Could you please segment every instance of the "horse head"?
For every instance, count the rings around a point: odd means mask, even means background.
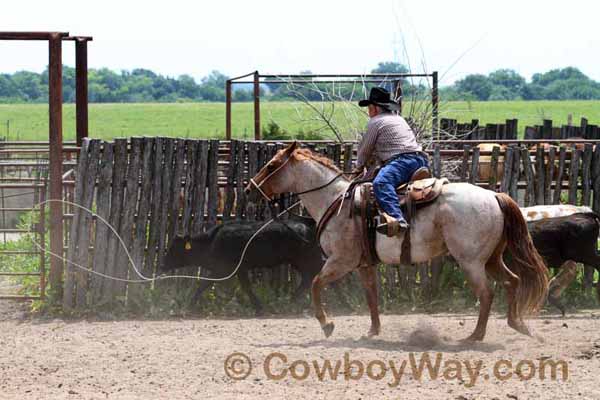
[[[248,195],[255,193],[261,194],[266,200],[271,200],[274,195],[291,191],[294,183],[293,177],[289,172],[294,156],[294,152],[298,149],[299,145],[296,140],[284,149],[278,151],[275,155],[249,182],[244,192]]]

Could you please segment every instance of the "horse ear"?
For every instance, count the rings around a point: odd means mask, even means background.
[[[295,141],[292,143],[287,147],[285,152],[289,155],[290,154],[294,151],[299,147],[299,145],[298,141]]]

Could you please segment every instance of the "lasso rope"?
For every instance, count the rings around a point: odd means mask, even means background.
[[[128,259],[136,274],[140,278],[139,280],[120,278],[104,274],[93,270],[76,263],[60,255],[54,253],[44,248],[32,238],[32,242],[38,249],[62,260],[67,262],[67,263],[85,271],[104,278],[122,282],[133,283],[150,283],[158,280],[178,278],[200,280],[217,282],[227,280],[234,276],[241,266],[248,248],[257,235],[277,218],[278,218],[296,206],[301,203],[301,200],[288,207],[260,227],[249,239],[243,249],[238,263],[233,271],[225,277],[215,278],[186,275],[161,275],[154,277],[146,277],[139,271],[124,241],[113,226],[107,220],[93,212],[93,211],[79,204],[65,200],[55,199],[48,199],[32,206],[32,212],[35,212],[35,208],[48,203],[60,203],[70,205],[85,211],[94,216],[103,223],[115,234],[126,253]]]

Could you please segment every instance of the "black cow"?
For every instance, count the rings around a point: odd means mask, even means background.
[[[242,288],[254,306],[257,313],[261,313],[263,307],[251,289],[248,271],[255,268],[272,268],[288,263],[301,274],[301,281],[293,296],[296,300],[311,284],[312,280],[320,271],[324,263],[322,252],[315,239],[316,233],[314,220],[305,217],[292,216],[284,221],[274,221],[257,235],[247,249],[244,259],[237,273]],[[208,231],[192,237],[175,236],[161,265],[162,272],[178,268],[199,266],[210,273],[211,278],[227,277],[238,265],[244,246],[253,235],[266,221],[230,221],[216,226]],[[192,300],[193,304],[197,303],[203,291],[212,285],[212,281],[202,281]]]
[[[597,244],[600,227],[600,216],[594,213],[578,213],[567,216],[551,218],[528,222],[528,227],[534,244],[540,254],[544,259],[548,267],[562,267],[560,272],[550,282],[549,302],[560,309],[564,316],[566,310],[559,299],[560,294],[576,276],[575,263],[581,263],[593,266],[600,272],[600,256],[597,251]],[[600,282],[596,292],[600,298]]]

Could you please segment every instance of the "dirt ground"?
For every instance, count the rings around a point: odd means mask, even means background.
[[[0,301],[0,399],[200,399],[215,398],[238,399],[262,398],[363,399],[381,398],[412,399],[600,399],[600,354],[599,311],[581,311],[562,318],[552,315],[541,316],[528,322],[536,338],[519,335],[507,326],[504,316],[494,315],[488,324],[488,334],[484,343],[466,344],[457,341],[469,334],[474,327],[476,315],[420,314],[382,316],[383,332],[376,340],[363,337],[369,326],[369,317],[364,315],[334,316],[336,327],[331,338],[324,338],[316,320],[309,315],[286,318],[239,319],[134,320],[103,322],[32,318],[18,305]],[[252,370],[244,380],[234,380],[225,373],[224,362],[234,351],[243,353],[251,360]],[[439,374],[434,380],[425,369],[420,381],[413,373],[428,355],[434,368],[439,357]],[[554,381],[548,368],[544,379],[540,379],[541,362],[563,360],[569,375],[564,377],[562,366],[558,365]],[[248,363],[235,360],[236,354],[230,358],[229,374],[235,377],[246,374]],[[326,359],[331,363],[329,373],[324,368]],[[530,365],[536,370],[532,376]]]

